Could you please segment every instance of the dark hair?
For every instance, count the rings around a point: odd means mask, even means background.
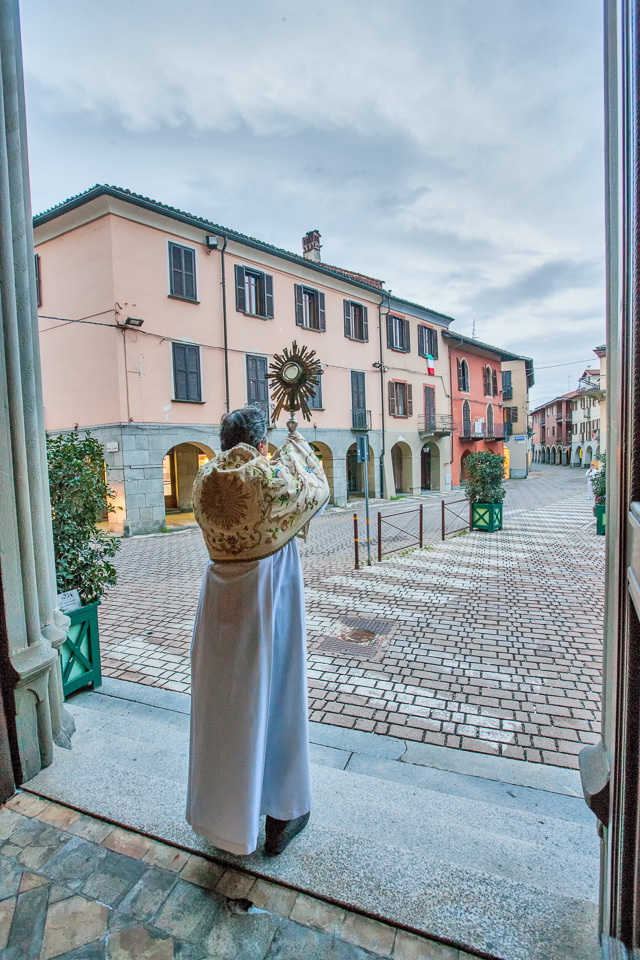
[[[266,440],[267,432],[267,418],[264,409],[257,405],[252,404],[224,415],[221,422],[220,441],[222,451],[228,450],[240,443],[248,444],[257,448],[262,441]]]

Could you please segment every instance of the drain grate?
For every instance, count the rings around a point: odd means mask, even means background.
[[[373,619],[365,619],[353,617],[343,617],[336,623],[333,634],[325,637],[317,648],[318,652],[359,659],[381,660],[397,625],[393,622]]]

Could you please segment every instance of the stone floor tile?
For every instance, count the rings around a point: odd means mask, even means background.
[[[142,835],[116,826],[100,844],[105,847],[116,852],[124,854],[128,856],[140,859],[150,848],[153,841],[149,838]]]
[[[19,863],[33,871],[41,871],[48,861],[54,855],[69,842],[69,837],[64,833],[48,828],[52,832],[38,838],[37,842],[24,848],[17,856]]]
[[[374,955],[354,945],[347,943],[321,931],[307,928],[291,921],[282,921],[276,932],[270,947],[264,960],[374,960]]]
[[[50,960],[63,952],[67,952],[106,936],[109,908],[103,904],[89,901],[78,895],[51,905],[47,914],[43,945],[40,960]],[[41,891],[31,891],[36,894]]]
[[[28,816],[35,816],[42,811],[49,805],[49,801],[29,793],[25,792],[19,792],[6,802],[5,806],[10,809]]]
[[[458,949],[414,935],[402,930],[397,931],[393,956],[394,960],[458,960],[459,953]]]
[[[29,818],[21,815],[19,823],[15,824],[10,837],[11,843],[23,848],[35,842],[40,838],[54,839],[50,828],[40,822],[36,819]]]
[[[176,874],[154,867],[149,867],[139,880],[119,903],[118,909],[142,922],[149,922],[160,908],[171,890],[177,881]]]
[[[252,960],[263,960],[280,924],[288,922],[268,913],[245,913],[235,916],[227,911],[214,924],[205,940],[203,945],[216,960]]]
[[[76,895],[77,889],[67,884],[54,882],[50,885],[49,892],[49,905],[69,898]]]
[[[267,910],[281,917],[288,918],[298,896],[298,892],[263,879],[258,878],[251,888],[249,898],[257,908]]]
[[[381,956],[388,957],[392,953],[396,932],[394,928],[375,920],[353,913],[347,913],[342,931],[342,939],[354,944]]]
[[[108,941],[108,960],[174,960],[174,950],[172,938],[150,930],[140,924],[128,929],[120,931],[109,936]]]
[[[96,868],[107,852],[104,849],[79,837],[73,837],[43,865],[41,872],[50,879],[60,881],[80,880],[89,876]]]
[[[56,960],[107,960],[107,942],[106,938],[102,938],[65,953],[54,959]]]
[[[225,871],[226,867],[196,855],[191,855],[180,873],[182,879],[208,889],[214,890]]]
[[[290,918],[303,925],[313,927],[333,936],[340,936],[345,918],[345,911],[341,908],[301,893],[298,896],[290,914]]]
[[[9,839],[13,831],[22,820],[24,816],[5,805],[6,806],[0,807],[0,843]]]
[[[15,907],[16,903],[16,896],[5,900],[0,901],[0,950],[3,950],[7,944]]]
[[[148,869],[146,865],[138,860],[110,850],[105,850],[97,845],[92,845],[102,856],[97,859],[96,866],[86,878],[81,888],[83,895],[96,899],[112,907],[116,907],[138,882]]]
[[[74,822],[65,828],[66,832],[78,836],[95,843],[101,843],[114,829],[113,825],[87,815],[83,814]]]
[[[226,869],[215,888],[217,893],[232,899],[241,899],[249,896],[249,892],[255,881],[255,877],[237,870]]]
[[[22,853],[24,848],[16,845],[10,841],[6,841],[0,845],[0,850],[2,855],[10,859],[17,859],[20,854]]]
[[[22,871],[20,865],[11,860],[0,855],[0,901],[16,896],[20,886]]]
[[[189,859],[189,854],[175,847],[157,841],[153,841],[151,846],[142,858],[148,864],[177,873],[181,871]]]
[[[20,894],[29,890],[47,884],[48,882],[47,878],[35,873],[25,870],[22,876],[19,889]]]
[[[7,945],[7,952],[9,956],[13,955],[21,960],[36,960],[40,957],[47,914],[48,890],[46,886],[42,886],[23,893],[18,896],[15,908]]]
[[[39,821],[59,828],[63,830],[67,830],[69,826],[79,820],[82,816],[80,812],[68,807],[53,802],[47,804],[42,810],[37,813],[33,814]]]
[[[213,926],[226,912],[226,901],[222,896],[193,884],[178,880],[154,920],[154,926],[178,938],[200,945]]]

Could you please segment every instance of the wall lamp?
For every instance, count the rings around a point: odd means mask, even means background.
[[[382,371],[386,373],[390,369],[386,366],[383,366],[380,361],[376,361],[372,363],[372,366],[377,369],[381,369],[382,367]]]
[[[127,326],[139,328],[143,325],[144,321],[143,319],[131,317],[127,317],[125,321],[125,325]]]

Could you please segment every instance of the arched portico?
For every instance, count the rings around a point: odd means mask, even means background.
[[[463,484],[468,480],[468,472],[467,465],[468,459],[471,455],[471,451],[467,450],[462,455],[460,463],[460,483]]]
[[[186,441],[171,447],[164,456],[162,461],[165,513],[189,513],[192,509],[192,489],[195,478],[200,467],[215,455],[213,450],[202,442]]]
[[[590,445],[585,448],[582,464],[583,467],[588,468],[590,467],[593,456],[593,449]]]
[[[437,442],[428,442],[423,445],[420,458],[421,474],[421,490],[440,490],[440,450]]]
[[[365,464],[357,462],[357,446],[354,442],[349,448],[346,455],[347,475],[347,486],[348,496],[359,497],[364,496],[364,492]],[[375,497],[375,460],[373,450],[369,444],[369,460],[366,473],[368,485],[368,493],[370,497]]]
[[[405,441],[398,441],[392,446],[391,453],[395,493],[413,493],[413,453],[409,444]]]
[[[330,502],[335,503],[334,478],[334,464],[333,453],[330,447],[325,443],[318,441],[313,441],[311,445],[322,464],[330,489]]]

